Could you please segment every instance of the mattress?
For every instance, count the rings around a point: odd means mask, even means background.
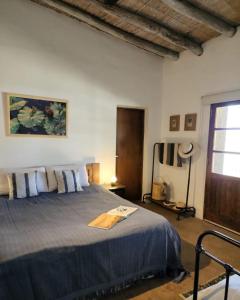
[[[165,218],[127,201],[97,185],[85,188],[83,192],[67,194],[46,193],[34,198],[11,200],[0,196],[0,299],[9,300],[62,300],[82,298],[88,295],[96,295],[151,273],[164,277],[170,274],[177,274],[182,268],[180,257],[180,238],[176,231]],[[118,224],[110,230],[105,230],[88,227],[88,223],[100,214],[120,205],[134,206],[139,208],[133,215]]]

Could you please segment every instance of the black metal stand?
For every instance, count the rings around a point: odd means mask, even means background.
[[[161,143],[155,143],[153,147],[153,153],[152,168],[151,186],[151,192],[149,193],[145,193],[143,196],[143,201],[144,203],[146,199],[147,199],[151,200],[152,198],[153,181],[154,177],[154,173],[155,159],[156,146],[160,144]]]
[[[224,300],[227,300],[228,296],[229,282],[229,278],[231,274],[236,274],[240,276],[240,271],[236,269],[229,264],[224,262],[220,259],[204,249],[202,245],[203,240],[206,236],[211,235],[221,239],[239,248],[240,248],[240,241],[235,240],[219,232],[210,230],[206,231],[199,236],[195,249],[196,252],[195,265],[194,288],[193,293],[193,300],[197,300],[198,298],[198,293],[199,275],[200,259],[200,255],[202,254],[207,256],[225,268],[226,279],[225,288]]]
[[[189,216],[194,217],[196,212],[196,210],[195,208],[191,206],[191,207],[188,206],[189,194],[190,183],[191,177],[191,171],[192,161],[192,157],[190,157],[189,160],[189,167],[188,176],[187,191],[186,198],[185,207],[181,209],[178,215],[178,221],[182,215],[182,217],[187,217]]]
[[[186,198],[185,207],[177,209],[172,209],[169,207],[165,206],[159,201],[157,202],[152,199],[153,183],[154,177],[155,157],[156,150],[156,146],[160,145],[160,143],[155,143],[153,147],[153,152],[152,169],[151,188],[151,192],[149,193],[145,193],[143,196],[143,201],[145,204],[145,200],[150,200],[162,206],[162,207],[172,211],[176,213],[177,215],[177,220],[180,220],[181,217],[194,217],[196,212],[195,208],[194,207],[190,207],[188,206],[189,192],[191,175],[191,171],[192,159],[190,156],[189,165],[188,178],[187,191]]]

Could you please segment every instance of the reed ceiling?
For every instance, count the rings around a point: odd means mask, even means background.
[[[135,45],[153,53],[170,58],[177,59],[180,53],[187,49],[198,55],[202,54],[203,50],[201,44],[221,34],[227,35],[229,37],[234,35],[237,26],[240,25],[240,0],[121,0],[117,1],[91,0],[31,0],[33,1],[56,10],[78,20],[89,24],[94,27],[120,38],[132,44],[136,41]],[[111,5],[106,3],[111,1]],[[87,21],[90,16],[90,22]]]

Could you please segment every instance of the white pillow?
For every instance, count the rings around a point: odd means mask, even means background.
[[[37,176],[37,171],[29,171],[31,172],[21,173],[11,173],[7,175],[9,186],[9,199],[11,200],[31,197],[38,196],[37,181],[36,182]]]
[[[86,165],[80,165],[79,167],[80,179],[80,183],[82,187],[90,186],[89,185],[88,174],[87,170]]]
[[[58,189],[58,193],[67,193],[78,192],[83,191],[83,190],[80,184],[80,174],[78,170],[63,170],[61,171],[55,171],[55,173],[57,181]]]
[[[0,195],[5,195],[9,194],[9,188],[8,181],[7,177],[8,173],[25,173],[37,171],[37,186],[38,192],[48,192],[48,186],[47,182],[46,171],[44,167],[33,167],[31,168],[16,168],[0,169]]]
[[[48,181],[48,185],[49,191],[50,192],[57,190],[57,182],[56,178],[55,171],[70,170],[78,170],[80,175],[80,185],[83,187],[89,186],[88,177],[86,166],[87,165],[81,164],[71,164],[73,165],[69,165],[51,166],[47,166],[46,169]]]

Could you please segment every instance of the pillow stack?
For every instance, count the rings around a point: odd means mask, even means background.
[[[46,171],[48,180],[48,184],[49,192],[50,192],[54,191],[58,189],[58,181],[57,179],[56,172],[65,170],[64,171],[68,170],[73,171],[77,171],[79,175],[79,179],[81,187],[84,187],[89,186],[88,177],[86,166],[87,165],[79,164],[72,164],[72,165],[52,166],[46,167]]]
[[[81,192],[83,187],[89,186],[87,170],[85,165],[79,164],[74,165],[67,165],[59,166],[27,168],[11,169],[0,169],[0,195],[9,195],[9,199],[18,199],[31,197],[36,196],[43,192],[52,192],[57,190],[59,194],[60,193]]]
[[[29,197],[36,196],[40,193],[44,192],[48,192],[48,187],[47,180],[46,171],[44,167],[34,167],[30,168],[20,168],[4,169],[0,169],[0,195],[9,195],[9,199],[18,198],[24,198]]]

